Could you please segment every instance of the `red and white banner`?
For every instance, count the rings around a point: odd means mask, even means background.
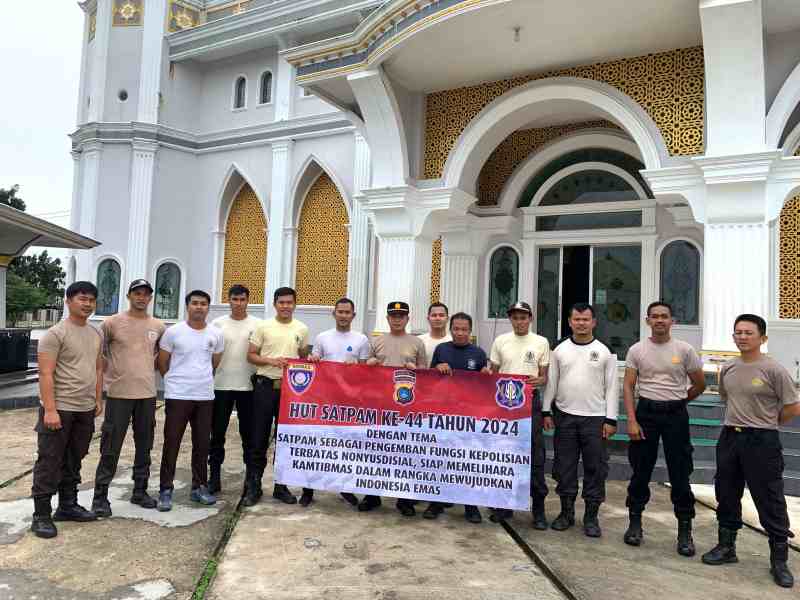
[[[315,489],[515,509],[528,510],[531,469],[531,391],[521,376],[483,374],[458,370],[450,377],[428,369],[420,370],[323,362],[315,364],[302,361],[291,361],[283,376],[275,464],[275,482]]]

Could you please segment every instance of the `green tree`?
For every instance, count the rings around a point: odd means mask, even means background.
[[[35,287],[44,292],[45,296],[45,303],[53,303],[63,296],[66,274],[63,270],[61,260],[49,257],[48,251],[44,250],[39,254],[18,256],[10,263],[9,272],[17,275]]]
[[[33,311],[41,308],[45,306],[47,302],[47,292],[33,285],[13,272],[7,272],[7,313],[11,322],[15,322],[21,319],[24,313]]]
[[[0,204],[4,204],[24,212],[26,209],[26,205],[22,198],[17,197],[16,195],[19,190],[19,185],[15,185],[8,189],[0,188]]]

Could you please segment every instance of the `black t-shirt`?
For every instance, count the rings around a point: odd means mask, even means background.
[[[479,347],[473,344],[468,344],[464,346],[458,346],[451,341],[439,344],[435,349],[431,363],[431,368],[435,368],[437,364],[446,363],[453,369],[457,370],[480,371],[487,365],[487,357],[484,351]]]

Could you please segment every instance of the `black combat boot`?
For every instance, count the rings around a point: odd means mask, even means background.
[[[589,537],[599,538],[602,534],[598,516],[600,505],[599,503],[590,502],[585,504],[585,510],[583,520],[583,526],[584,534]]]
[[[148,480],[144,479],[134,481],[134,489],[130,501],[132,503],[140,506],[146,509],[155,509],[157,505],[157,501],[148,494],[147,490],[148,484]]]
[[[543,497],[532,497],[532,527],[537,530],[547,530],[549,526],[546,516],[545,509],[545,501]]]
[[[681,517],[678,520],[677,553],[683,556],[690,557],[694,556],[696,551],[692,535],[692,522],[691,518]]]
[[[643,540],[642,517],[642,512],[633,512],[632,509],[629,513],[629,526],[624,535],[624,542],[629,545],[634,546],[640,546]]]
[[[711,565],[720,565],[728,563],[737,563],[738,559],[736,552],[736,543],[737,531],[719,527],[718,534],[718,544],[711,550],[703,555],[701,559],[704,564]]]
[[[211,463],[209,465],[209,472],[208,489],[210,493],[214,495],[218,494],[221,490],[221,464]]]
[[[551,525],[551,528],[557,531],[564,531],[575,525],[575,497],[561,496],[561,511]]]
[[[35,508],[32,519],[31,531],[38,537],[43,538],[52,538],[57,536],[57,529],[51,517],[51,495],[39,495],[34,497],[34,506]]]
[[[297,504],[297,498],[293,495],[285,484],[274,484],[273,493],[273,498],[277,499],[286,504]]]
[[[261,475],[257,473],[248,472],[246,476],[244,492],[242,499],[242,505],[246,507],[253,506],[259,502],[263,494],[261,483]]]
[[[53,521],[64,521],[87,522],[97,520],[97,515],[93,512],[87,510],[77,503],[77,489],[71,490],[59,490],[59,505],[53,517]]]
[[[792,574],[788,567],[788,543],[785,541],[778,541],[771,539],[769,540],[770,550],[770,571],[776,584],[781,587],[788,588],[793,587],[794,579]]]
[[[108,499],[108,486],[102,485],[98,485],[95,487],[91,510],[95,514],[100,518],[108,518],[112,516],[112,512],[109,500]]]

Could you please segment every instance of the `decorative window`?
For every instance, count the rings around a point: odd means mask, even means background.
[[[694,245],[686,241],[678,240],[670,243],[663,249],[660,259],[660,298],[671,305],[673,309],[673,316],[677,323],[684,324],[699,324],[700,264],[700,253]]]
[[[267,104],[271,102],[272,90],[272,74],[270,71],[266,71],[261,75],[260,83],[259,104]]]
[[[584,170],[566,176],[551,188],[547,192],[540,202],[540,206],[552,206],[620,201],[639,200],[639,196],[630,184],[618,175],[607,171],[595,170]]]
[[[241,76],[235,81],[234,95],[234,99],[233,108],[238,109],[245,108],[246,102],[246,94],[247,82],[245,77]]]
[[[98,294],[96,308],[96,315],[101,316],[109,316],[117,313],[119,309],[119,304],[121,273],[121,269],[119,263],[115,260],[111,258],[107,258],[99,264],[97,272],[97,282]]]
[[[493,252],[490,262],[490,273],[489,284],[490,288],[488,318],[505,318],[508,307],[518,300],[519,267],[519,258],[517,252],[509,246],[503,246]]]
[[[607,229],[613,228],[636,227],[642,227],[642,211],[628,211],[626,212],[600,212],[581,214],[552,215],[536,217],[536,231],[555,231],[578,230]]]
[[[169,262],[165,262],[159,266],[156,272],[155,287],[154,317],[161,319],[174,320],[179,318],[181,280],[181,274],[180,269],[175,263]]]

